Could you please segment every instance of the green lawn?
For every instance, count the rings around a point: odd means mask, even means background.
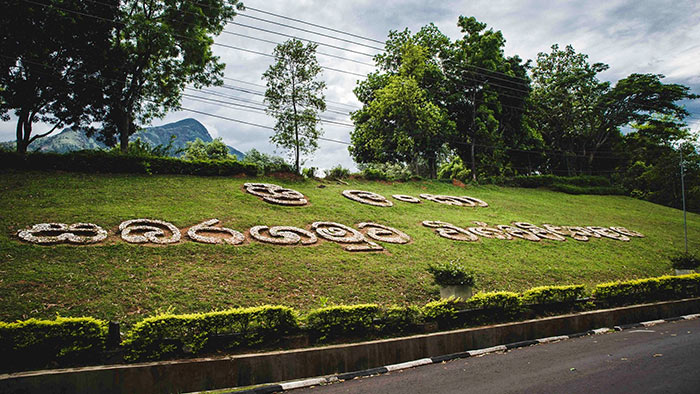
[[[639,200],[617,196],[577,196],[536,189],[520,189],[491,186],[461,188],[447,183],[430,181],[398,183],[351,181],[349,186],[325,182],[326,188],[319,188],[320,181],[292,181],[270,178],[259,179],[177,176],[98,175],[67,173],[0,172],[0,320],[83,315],[132,322],[160,310],[172,309],[177,312],[200,312],[237,306],[252,306],[266,303],[282,304],[305,310],[327,303],[423,304],[437,297],[438,289],[425,270],[430,262],[457,259],[476,270],[478,290],[522,290],[538,285],[580,283],[590,286],[605,281],[671,273],[668,256],[683,250],[682,212]],[[196,244],[183,235],[181,243],[168,246],[129,245],[116,236],[119,222],[137,217],[167,220],[182,229],[216,217],[226,226],[243,232],[256,225],[284,225],[308,228],[314,221],[334,221],[352,226],[368,220],[398,228],[413,238],[408,245],[385,244],[385,252],[349,253],[336,243],[322,242],[313,246],[279,246],[250,242],[240,246]],[[621,226],[644,233],[646,238],[633,238],[630,243],[601,238],[582,243],[571,239],[565,242],[485,239],[472,243],[447,240],[420,224],[424,220],[439,220],[467,227],[474,219],[494,225],[524,220],[535,224]],[[109,240],[92,246],[39,246],[20,242],[16,235],[17,230],[42,222],[94,222],[111,232]],[[373,207],[348,200],[340,194],[345,189],[371,190],[390,198],[391,193],[417,196],[422,193],[474,196],[491,204],[489,208],[470,208],[441,205],[425,200],[421,205],[398,202],[391,208]],[[242,191],[243,182],[272,182],[304,192],[312,205],[303,207],[275,206]],[[700,251],[700,215],[688,214],[688,233],[691,251]]]

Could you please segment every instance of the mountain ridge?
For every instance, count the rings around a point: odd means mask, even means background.
[[[159,126],[143,128],[132,135],[128,140],[133,141],[138,139],[153,146],[166,145],[170,142],[171,135],[175,135],[176,139],[172,143],[176,151],[185,149],[188,142],[193,142],[198,138],[205,142],[211,142],[213,139],[206,127],[194,118],[187,118],[178,121]],[[94,136],[87,136],[84,130],[65,128],[57,134],[38,139],[31,143],[28,148],[29,151],[42,152],[64,153],[82,150],[105,150],[111,148]],[[240,160],[245,156],[241,151],[227,145],[229,152]],[[0,143],[7,148],[15,147],[15,141]],[[170,155],[173,156],[182,156],[182,153]]]

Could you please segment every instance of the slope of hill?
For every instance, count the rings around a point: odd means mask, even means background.
[[[581,283],[589,286],[606,281],[672,273],[668,257],[683,250],[683,216],[681,211],[622,196],[571,195],[538,189],[523,189],[488,186],[462,188],[436,181],[399,183],[350,181],[348,186],[327,182],[319,189],[319,181],[293,181],[270,178],[247,179],[216,177],[20,172],[0,172],[0,271],[0,321],[25,317],[90,316],[131,322],[160,310],[173,309],[177,312],[199,312],[238,306],[252,306],[265,303],[290,305],[305,310],[326,303],[422,304],[438,297],[438,289],[425,269],[432,262],[457,260],[476,270],[477,290],[521,290],[540,285]],[[332,221],[356,228],[360,222],[373,222],[397,228],[412,238],[410,244],[381,243],[383,252],[348,252],[338,243],[322,241],[310,246],[279,246],[251,240],[248,230],[257,225],[309,228],[316,221]],[[646,235],[626,242],[603,238],[582,242],[573,240],[532,242],[521,239],[503,240],[482,238],[476,242],[455,241],[439,236],[434,229],[420,224],[427,220],[448,222],[463,228],[478,220],[493,225],[524,221],[536,224],[584,226],[623,226]],[[108,240],[92,246],[41,246],[20,242],[16,231],[44,222],[74,223],[93,222],[110,232]],[[166,220],[179,228],[183,238],[174,245],[134,245],[119,239],[118,226],[123,220],[147,218]],[[213,218],[221,220],[220,225],[245,233],[248,239],[241,246],[197,244],[186,237],[187,228]],[[243,191],[244,182],[268,182],[296,189],[307,197],[311,205],[299,207],[276,206]],[[417,196],[423,193],[472,196],[490,203],[488,208],[470,208],[444,205],[424,200],[419,205],[391,199],[393,194]],[[376,207],[355,202],[341,195],[344,189],[368,190],[393,200],[393,207]],[[688,214],[688,234],[690,251],[700,252],[700,215]]]
[[[177,149],[184,149],[188,142],[194,141],[198,138],[205,142],[212,142],[212,137],[204,125],[191,118],[160,126],[144,128],[130,136],[130,142],[139,138],[153,146],[169,144],[171,135],[177,136],[172,146]],[[36,140],[29,146],[29,151],[64,153],[73,151],[86,150],[109,149],[105,144],[94,136],[88,137],[84,131],[65,128],[60,133]],[[243,153],[234,148],[229,146],[229,152],[240,160],[244,157]],[[9,148],[14,147],[14,142],[4,142],[2,147]]]

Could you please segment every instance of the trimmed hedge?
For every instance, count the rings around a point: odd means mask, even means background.
[[[418,325],[422,323],[423,319],[420,308],[413,306],[400,307],[398,306],[392,306],[381,312],[380,327],[381,331],[388,334],[391,333],[400,333],[412,331],[418,327]]]
[[[544,286],[532,288],[522,293],[521,298],[523,304],[528,305],[537,305],[557,303],[573,303],[578,299],[583,297],[585,293],[585,285],[563,285],[561,286]]]
[[[442,322],[446,322],[457,319],[457,312],[463,310],[483,310],[484,313],[473,317],[481,322],[484,318],[492,317],[495,321],[505,318],[509,318],[520,312],[522,305],[521,299],[517,293],[501,291],[500,292],[478,293],[467,300],[452,297],[431,302],[424,306],[423,311],[426,318]]]
[[[379,334],[405,333],[417,330],[424,319],[438,322],[443,328],[459,325],[511,320],[522,312],[539,314],[556,311],[557,304],[572,304],[585,295],[584,285],[535,287],[520,294],[509,292],[478,293],[468,300],[452,298],[429,302],[422,309],[414,306],[381,308],[375,304],[331,306],[310,311],[304,318],[305,329],[314,339],[323,341],[332,337],[359,337]],[[122,342],[126,361],[154,359],[183,354],[196,354],[208,350],[218,350],[239,347],[267,346],[276,343],[284,336],[300,329],[297,314],[293,309],[282,306],[262,306],[253,308],[242,308],[199,314],[163,314],[147,318],[135,324]],[[107,334],[107,322],[90,318],[58,318],[54,321],[33,319],[12,323],[0,323],[0,349],[2,370],[25,369],[29,367],[43,367],[52,361],[71,362],[96,359],[102,355]],[[619,305],[700,296],[700,273],[680,276],[667,276],[600,284],[592,291],[597,305]]]
[[[104,349],[108,328],[108,322],[88,317],[72,318],[58,317],[54,320],[45,320],[31,319],[10,323],[0,322],[0,370],[6,370],[31,367],[42,367],[52,360],[58,360],[69,361],[94,356]]]
[[[181,352],[195,354],[205,349],[208,343],[216,338],[227,337],[223,348],[232,348],[242,346],[252,346],[273,342],[298,327],[297,319],[293,310],[287,307],[266,305],[261,307],[241,308],[198,314],[185,314],[181,315],[165,314],[147,318],[135,324],[122,343],[126,351],[125,359],[129,361],[148,359],[155,359]]]
[[[98,173],[129,173],[152,174],[181,174],[185,175],[226,176],[242,174],[253,176],[258,174],[258,167],[254,164],[240,162],[236,160],[203,160],[189,161],[177,158],[118,154],[104,151],[80,151],[63,154],[30,152],[23,156],[13,152],[0,152],[0,168],[5,169],[38,170],[57,170],[73,172]]]
[[[375,329],[374,319],[379,315],[379,306],[375,304],[358,304],[360,305],[346,306],[342,305],[336,306],[331,306],[313,310],[306,315],[306,322],[307,328],[320,340],[324,340],[330,337],[341,336],[356,336],[368,334]]]
[[[545,187],[553,190],[571,194],[617,195],[622,195],[626,194],[624,190],[618,187],[612,185],[608,178],[601,176],[589,176],[585,175],[569,177],[550,175],[538,175],[534,176],[518,176],[505,180],[503,183],[509,186],[528,188],[534,188]]]
[[[663,276],[655,278],[640,279],[634,280],[605,283],[597,285],[593,292],[593,297],[599,302],[608,305],[620,305],[665,300],[677,298],[683,298],[700,296],[700,274],[695,274],[676,276]]]

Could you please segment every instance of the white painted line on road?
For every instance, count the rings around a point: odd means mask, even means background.
[[[280,384],[284,390],[289,390],[298,388],[309,387],[311,386],[334,382],[339,379],[335,376],[331,376],[333,377],[316,378],[297,381],[285,383]]]
[[[656,320],[644,322],[641,322],[640,324],[645,327],[653,326],[657,324],[665,323],[666,321],[662,319],[658,320]]]
[[[569,336],[565,335],[561,335],[563,336],[556,336],[539,339],[536,340],[540,343],[547,343],[552,342],[569,339]]]
[[[471,350],[467,352],[470,356],[474,356],[500,351],[506,351],[507,349],[505,345],[500,345],[498,346],[490,347],[477,350]]]
[[[594,335],[602,334],[606,333],[612,330],[609,328],[597,328],[599,329],[594,329],[590,331],[593,332]]]
[[[691,320],[695,319],[700,318],[700,314],[692,314],[690,315],[681,316],[686,320]]]
[[[385,367],[389,372],[404,369],[410,368],[418,366],[425,365],[433,363],[432,358],[425,358],[417,360],[402,363],[385,366]]]

